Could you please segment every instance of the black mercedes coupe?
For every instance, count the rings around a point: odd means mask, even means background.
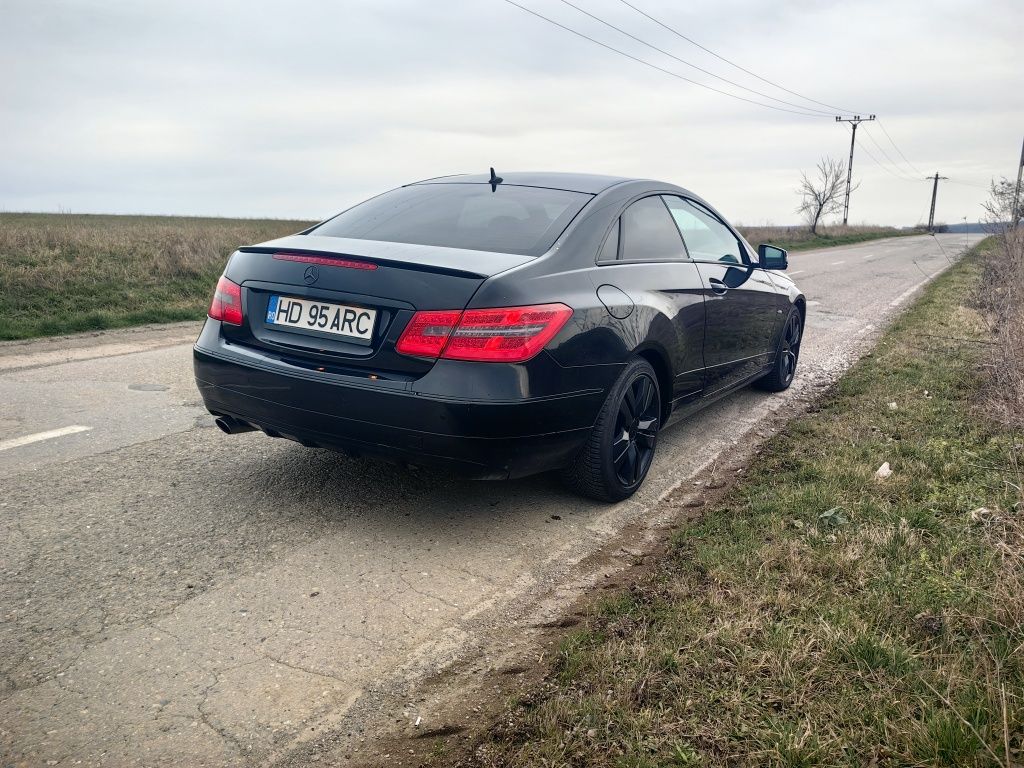
[[[509,478],[558,469],[574,490],[605,502],[628,498],[642,484],[652,464],[661,428],[750,382],[776,393],[789,387],[795,374],[806,311],[805,298],[786,275],[787,252],[766,244],[754,251],[711,205],[686,189],[658,181],[562,173],[493,173],[452,176],[421,181],[381,194],[299,234],[236,250],[229,259],[194,350],[195,377],[206,406],[225,433],[257,430],[312,446],[427,465],[456,467],[480,478]]]

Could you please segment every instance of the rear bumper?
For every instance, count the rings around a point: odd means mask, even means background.
[[[523,476],[565,466],[586,440],[606,395],[604,380],[614,381],[618,368],[599,365],[600,370],[561,369],[545,352],[532,373],[545,379],[550,388],[552,375],[562,375],[565,392],[534,396],[522,395],[531,372],[525,367],[440,361],[429,374],[415,381],[372,380],[362,376],[345,376],[303,369],[251,349],[224,342],[211,320],[194,348],[194,367],[197,385],[208,410],[214,414],[232,416],[273,436],[291,439],[306,445],[407,461],[418,464],[447,466],[477,477],[502,478]],[[453,397],[429,391],[432,387],[474,395]]]

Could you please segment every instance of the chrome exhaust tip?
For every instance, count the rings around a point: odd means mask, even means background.
[[[238,434],[253,431],[257,428],[229,416],[220,416],[215,419],[215,423],[218,428],[226,434]]]

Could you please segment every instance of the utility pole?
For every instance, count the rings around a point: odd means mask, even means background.
[[[926,177],[926,179],[932,179],[934,183],[929,216],[928,231],[933,234],[934,231],[934,218],[936,203],[938,181],[947,179],[949,177],[941,177],[937,171],[934,177]]]
[[[1013,203],[1011,210],[1012,221],[1009,223],[1015,228],[1017,227],[1021,218],[1021,211],[1019,207],[1020,196],[1022,181],[1022,173],[1024,173],[1024,144],[1022,144],[1022,151],[1020,164],[1018,169],[1018,173]]]
[[[843,225],[847,225],[852,181],[852,173],[856,131],[860,122],[867,121],[874,121],[877,117],[873,114],[865,118],[858,115],[847,118],[840,116],[835,117],[836,122],[849,122],[852,126],[852,131],[850,153],[845,194]]]

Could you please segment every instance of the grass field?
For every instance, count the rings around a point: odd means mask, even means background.
[[[312,224],[304,221],[62,214],[0,213],[0,341],[150,323],[202,318],[207,309],[214,286],[229,254],[237,247],[293,233]],[[815,239],[797,228],[741,228],[753,244],[769,241],[788,248],[822,247],[899,234],[896,229],[877,227],[853,227],[830,230]]]
[[[275,220],[0,213],[0,339],[15,339],[149,323],[202,318],[209,305],[213,288],[229,254],[240,245],[254,243],[293,233],[307,226],[309,222]]]
[[[883,338],[878,348],[845,376],[817,412],[798,419],[764,447],[740,485],[675,534],[667,558],[628,590],[598,602],[583,625],[565,640],[542,687],[509,706],[467,761],[475,766],[851,766],[1020,766],[1024,760],[1024,513],[1021,489],[1024,434],[991,421],[977,406],[987,346],[983,320],[969,299],[982,278],[977,254],[941,276]],[[888,461],[893,474],[881,480],[874,475]]]
[[[737,227],[752,246],[756,247],[759,243],[770,243],[789,250],[803,250],[853,244],[882,238],[916,234],[922,234],[924,230],[904,230],[891,227],[864,225],[855,225],[849,226],[836,225],[827,227],[819,227],[818,233],[813,235],[804,227],[765,227],[741,226]]]

